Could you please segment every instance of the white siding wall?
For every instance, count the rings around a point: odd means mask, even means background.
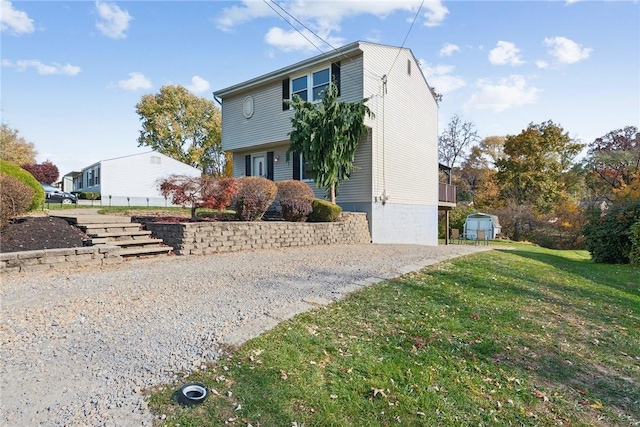
[[[197,169],[156,152],[149,152],[140,154],[101,161],[101,193],[104,205],[108,202],[108,196],[116,197],[145,198],[150,197],[161,198],[158,188],[157,181],[172,174],[182,174],[192,176],[199,176],[201,172]],[[161,158],[159,164],[150,162],[152,156]]]
[[[373,91],[377,89],[380,94],[368,103],[376,115],[376,119],[372,121],[373,131],[373,196],[381,196],[386,189],[389,203],[418,204],[437,206],[438,190],[437,129],[437,106],[414,58],[408,50],[402,50],[391,69],[399,48],[376,45],[364,44],[365,56],[365,91]],[[387,75],[387,89],[383,95],[381,82],[371,75]],[[407,61],[411,61],[411,76],[407,72]]]

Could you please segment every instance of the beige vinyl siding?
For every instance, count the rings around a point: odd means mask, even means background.
[[[292,110],[282,111],[282,78],[261,86],[249,88],[242,93],[223,99],[222,110],[222,148],[226,151],[235,151],[258,145],[269,144],[280,141],[288,140],[288,134],[291,130],[291,119],[294,115]],[[305,70],[310,71],[332,66],[331,63],[340,60],[341,64],[341,101],[350,102],[362,100],[362,54],[346,59],[339,58]],[[248,119],[243,116],[243,103],[247,96],[253,97],[254,107],[253,116]],[[297,75],[304,72],[302,69]]]
[[[352,173],[350,179],[342,182],[339,187],[339,193],[336,202],[340,204],[348,205],[349,203],[364,202],[372,202],[372,175],[371,138],[370,132],[366,133],[361,140],[356,151],[355,160],[355,164],[359,169]]]
[[[372,151],[373,177],[373,197],[381,197],[385,192],[390,203],[437,205],[438,178],[437,157],[437,107],[419,67],[410,51],[406,49],[401,50],[397,60],[395,60],[399,48],[363,43],[365,76],[364,89],[366,93],[376,91],[379,95],[369,101],[369,106],[376,115],[376,119],[369,122],[373,129]],[[374,76],[387,74],[387,91],[383,93],[381,81]],[[411,61],[411,76],[407,72],[407,61]]]

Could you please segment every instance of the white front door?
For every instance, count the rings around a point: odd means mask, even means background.
[[[267,173],[266,169],[265,158],[264,156],[257,156],[253,157],[253,163],[252,176],[258,176],[265,177]]]

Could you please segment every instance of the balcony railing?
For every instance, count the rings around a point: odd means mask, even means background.
[[[456,203],[456,186],[448,184],[443,183],[439,183],[439,201],[449,203]]]

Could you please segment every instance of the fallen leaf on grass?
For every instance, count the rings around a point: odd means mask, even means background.
[[[544,401],[542,402],[548,402],[549,400],[549,398],[542,392],[536,389],[534,393],[536,397],[542,400]]]
[[[603,406],[601,402],[597,401],[596,401],[588,406],[592,407],[591,408],[598,410],[603,409]]]
[[[284,371],[280,371],[280,379],[285,380],[289,379],[288,378],[288,374]]]

